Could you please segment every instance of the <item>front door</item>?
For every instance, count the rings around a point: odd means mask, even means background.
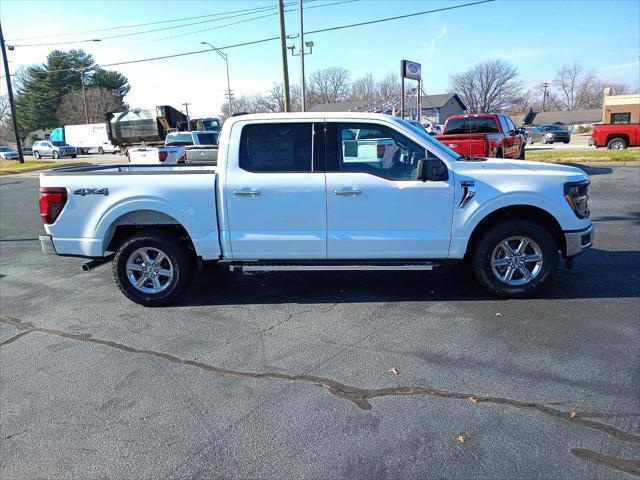
[[[250,124],[242,126],[239,135],[233,134],[229,157],[240,162],[229,160],[224,188],[225,202],[228,231],[223,233],[229,240],[234,260],[293,259],[326,259],[326,192],[324,166],[324,150],[313,152],[314,137],[321,141],[323,124],[319,124],[319,134],[314,136],[314,124],[308,121],[285,123]],[[314,167],[314,152],[319,163]]]
[[[436,158],[431,152],[389,127],[374,123],[327,123],[327,254],[329,259],[428,259],[447,258],[449,249],[454,195],[454,179],[451,171],[447,181],[417,181],[418,159]]]

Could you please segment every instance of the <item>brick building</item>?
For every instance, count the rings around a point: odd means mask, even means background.
[[[610,88],[604,88],[604,100],[602,114],[602,123],[607,124],[615,124],[640,123],[640,93],[625,95],[610,95]]]

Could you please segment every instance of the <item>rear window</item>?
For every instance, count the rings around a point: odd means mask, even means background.
[[[197,134],[198,138],[199,144],[204,145],[217,145],[218,143],[218,135],[213,133],[208,133],[204,134],[200,133],[202,134]]]
[[[165,146],[174,146],[189,145],[193,145],[193,141],[192,138],[191,133],[179,133],[175,134],[169,134],[166,139]]]
[[[253,172],[312,172],[312,123],[299,123],[285,124],[279,123],[277,124],[261,124],[247,125],[242,129],[240,149],[240,167],[245,170]]]
[[[499,131],[494,117],[466,117],[462,118],[453,118],[448,120],[445,129],[444,134],[450,134],[477,133],[496,133]]]

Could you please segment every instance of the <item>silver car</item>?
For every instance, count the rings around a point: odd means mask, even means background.
[[[18,160],[19,158],[18,152],[13,150],[8,147],[4,146],[0,146],[0,159],[5,160]]]
[[[45,140],[36,142],[32,147],[33,155],[36,159],[43,157],[52,157],[54,160],[62,157],[67,157],[76,158],[78,154],[77,149],[61,141],[51,141]]]

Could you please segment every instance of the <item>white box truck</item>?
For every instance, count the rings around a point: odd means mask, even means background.
[[[77,149],[79,153],[115,153],[118,148],[111,143],[107,134],[107,127],[106,123],[97,123],[95,124],[67,125],[63,127],[59,127],[53,130],[50,136],[50,141],[63,141]]]

